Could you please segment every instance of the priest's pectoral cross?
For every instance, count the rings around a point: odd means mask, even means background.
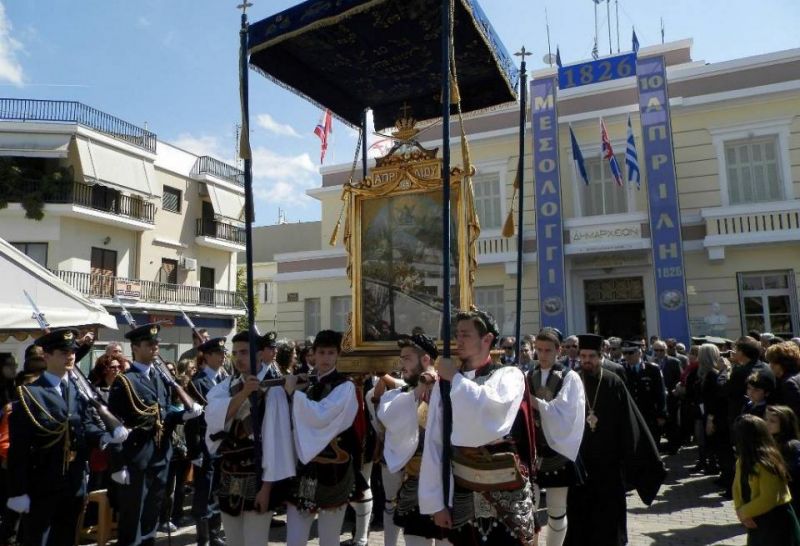
[[[591,431],[594,432],[596,429],[597,424],[599,419],[594,412],[594,410],[590,409],[587,417],[586,418],[586,422],[589,426]]]

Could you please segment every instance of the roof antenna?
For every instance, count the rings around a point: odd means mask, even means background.
[[[660,19],[661,23],[661,38],[662,42],[661,43],[663,44],[665,40],[665,33],[663,15]]]
[[[552,54],[551,47],[550,31],[548,13],[546,5],[545,8],[545,14],[546,28],[548,49],[548,53],[545,62],[549,63],[550,67],[552,67],[554,58]]]

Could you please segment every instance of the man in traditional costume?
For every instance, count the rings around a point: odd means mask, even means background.
[[[299,376],[286,376],[285,390],[292,398],[292,419],[295,448],[299,462],[287,509],[287,546],[302,546],[307,543],[312,523],[317,517],[320,546],[339,546],[339,539],[346,508],[351,498],[367,488],[359,472],[362,460],[362,447],[356,424],[357,416],[361,416],[356,385],[337,371],[336,365],[341,349],[341,333],[323,329],[315,338],[312,348],[317,376],[304,392],[295,389]]]
[[[402,477],[402,484],[387,493],[387,502],[393,501],[394,522],[384,521],[384,532],[389,531],[396,539],[398,526],[403,528],[406,546],[430,546],[435,542],[441,544],[446,531],[435,525],[431,518],[420,514],[418,497],[420,469],[424,444],[428,404],[431,388],[437,378],[433,365],[438,356],[438,351],[432,339],[422,334],[409,335],[401,335],[398,343],[404,383],[402,387],[386,391],[385,387],[391,378],[384,378],[375,389],[372,399],[378,399],[377,418],[385,429],[383,456],[388,473],[393,476],[399,473]]]
[[[64,328],[51,331],[36,340],[36,345],[42,349],[46,368],[40,377],[31,384],[18,387],[19,400],[15,403],[9,417],[8,488],[7,508],[23,515],[19,535],[19,543],[28,546],[72,546],[76,540],[78,519],[83,509],[86,493],[88,455],[90,448],[122,443],[129,432],[122,427],[106,433],[95,411],[70,381],[68,376],[75,364],[78,329]]]
[[[580,377],[584,384],[586,407],[586,424],[580,449],[580,457],[587,474],[585,481],[568,488],[567,511],[569,521],[581,523],[568,526],[565,543],[569,546],[611,546],[627,544],[626,490],[636,488],[642,501],[648,505],[653,501],[666,474],[652,437],[622,379],[602,365],[603,359],[601,354],[602,338],[591,333],[579,336],[579,353],[581,361]]]
[[[209,452],[220,457],[220,476],[217,496],[228,546],[263,546],[268,541],[271,519],[275,508],[285,500],[286,480],[294,475],[294,454],[291,441],[288,401],[282,388],[272,388],[260,395],[260,383],[268,374],[268,368],[261,362],[256,376],[250,374],[250,333],[244,330],[233,337],[233,360],[236,373],[209,390],[205,416],[207,428],[206,437]],[[261,446],[256,446],[253,427],[261,425]],[[253,392],[259,401],[254,407],[251,403]],[[263,339],[258,339],[257,348],[262,347]]]
[[[556,328],[544,328],[537,334],[534,343],[538,359],[528,377],[535,428],[536,456],[536,483],[540,489],[546,489],[548,522],[547,546],[562,546],[567,528],[567,489],[582,480],[580,468],[575,462],[578,454],[584,430],[585,402],[584,389],[577,372],[570,370],[563,362],[557,360],[562,335]]]
[[[112,453],[111,477],[118,485],[118,546],[136,545],[152,546],[155,542],[172,452],[171,434],[178,422],[200,416],[203,408],[198,404],[180,411],[169,411],[173,395],[173,384],[157,368],[160,324],[144,324],[130,331],[124,336],[130,341],[134,360],[130,368],[116,378],[109,392],[109,408],[131,431],[119,453]]]
[[[457,314],[454,320],[458,360],[442,359],[439,365],[440,388],[434,388],[429,406],[419,486],[420,513],[432,514],[437,525],[449,530],[448,537],[455,546],[480,544],[495,545],[530,544],[535,536],[533,491],[531,481],[533,443],[525,377],[517,367],[496,365],[492,362],[490,351],[498,339],[498,328],[492,316],[477,309]],[[443,499],[442,456],[445,441],[452,445],[452,470],[454,481],[450,499]],[[452,432],[449,438],[443,438],[443,407],[441,395],[441,378],[451,382]]]
[[[212,484],[216,483],[214,478],[215,470],[218,470],[218,457],[213,457],[209,452],[205,441],[206,427],[204,416],[200,416],[187,422],[184,429],[187,443],[188,455],[193,465],[193,483],[194,489],[191,512],[195,521],[198,546],[224,546],[221,535],[221,515],[214,494]],[[223,381],[226,375],[222,367],[225,359],[226,350],[225,345],[226,337],[211,339],[197,346],[198,353],[202,355],[203,366],[191,379],[187,387],[190,395],[202,405],[207,405],[208,394],[215,386]]]

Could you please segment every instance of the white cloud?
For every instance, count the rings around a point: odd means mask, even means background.
[[[151,22],[147,17],[143,16],[139,16],[136,23],[138,27],[142,28],[146,28],[151,26]]]
[[[280,136],[289,136],[299,138],[301,137],[291,125],[278,123],[271,115],[264,113],[266,114],[259,114],[256,119],[257,125],[264,129],[268,132]]]
[[[313,204],[314,200],[305,194],[306,190],[319,185],[319,170],[307,152],[296,155],[284,154],[263,146],[254,146],[252,150],[253,156],[253,189],[256,202],[283,207],[291,206],[304,208]],[[232,150],[228,154],[219,137],[208,135],[195,136],[189,133],[183,133],[170,142],[178,147],[198,155],[208,155],[231,164]]]
[[[177,139],[171,141],[171,144],[199,156],[211,156],[226,162],[225,156],[233,154],[224,154],[221,146],[217,137],[205,135],[197,137],[188,133],[181,133]]]
[[[265,201],[273,205],[286,206],[305,206],[311,203],[312,199],[305,194],[306,190],[319,184],[318,168],[314,164],[309,155],[305,153],[294,156],[288,155],[283,155],[264,147],[255,147],[253,151],[253,163],[254,193],[257,199]]]
[[[12,26],[6,15],[4,4],[0,3],[0,81],[7,81],[17,85],[22,85],[24,79],[23,68],[16,58],[16,54],[23,51],[22,43],[12,37]]]

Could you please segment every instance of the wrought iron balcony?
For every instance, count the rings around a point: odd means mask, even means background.
[[[116,295],[136,299],[142,303],[172,304],[184,306],[201,306],[234,309],[244,309],[243,302],[236,292],[193,286],[182,285],[96,274],[59,270],[50,270],[57,276],[83,294],[92,298],[110,300]]]
[[[217,159],[209,156],[201,156],[196,161],[192,170],[192,175],[200,175],[205,174],[212,175],[240,186],[244,186],[244,172],[241,170]]]
[[[246,245],[246,235],[244,229],[233,224],[211,219],[198,218],[196,221],[196,236],[210,237],[231,242],[242,245]]]
[[[41,199],[44,203],[59,204],[72,204],[148,223],[154,224],[155,205],[143,199],[122,194],[116,189],[98,184],[91,185],[81,182],[66,183],[55,188],[45,188],[41,181],[29,179],[15,187],[13,191],[5,196],[7,202],[20,202],[32,196]]]
[[[157,135],[121,119],[76,101],[43,100],[25,99],[0,98],[0,119],[11,121],[32,121],[74,123],[82,125],[146,150],[152,153],[156,153]]]

